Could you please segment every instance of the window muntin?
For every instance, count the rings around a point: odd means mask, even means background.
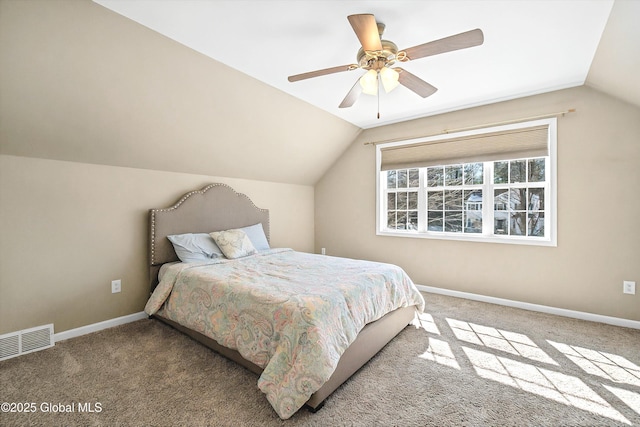
[[[378,222],[378,234],[414,237],[425,237],[461,240],[488,241],[507,243],[519,243],[555,246],[556,221],[555,204],[555,119],[533,122],[537,125],[544,121],[549,130],[548,155],[508,159],[501,157],[497,159],[436,165],[429,164],[410,169],[414,177],[414,185],[405,190],[413,192],[413,206],[404,213],[404,203],[388,211],[391,220],[386,224]],[[380,171],[380,151],[402,146],[402,143],[390,143],[378,148],[377,158],[380,177],[379,184],[390,171]],[[379,200],[399,190],[379,185]],[[437,144],[442,143],[438,137],[409,141],[414,144],[433,141]],[[387,202],[378,205],[380,215],[387,213]],[[527,123],[514,126],[526,130]],[[415,182],[416,174],[419,182],[416,189]],[[413,209],[417,201],[418,209]],[[395,228],[387,227],[391,223]]]
[[[545,198],[546,176],[546,158],[534,158],[494,162],[494,215],[494,235],[503,235],[537,237],[545,237]]]
[[[386,196],[387,228],[393,230],[418,230],[418,207],[419,169],[402,169],[400,170],[387,171],[386,178]]]
[[[425,219],[427,232],[437,232],[471,234],[488,234],[483,228],[485,222],[493,223],[493,230],[489,234],[500,236],[545,237],[545,217],[546,157],[492,162],[478,162],[462,164],[386,171],[387,229],[397,230],[420,231],[418,202],[420,192],[424,193],[426,200]],[[483,206],[483,194],[493,194],[493,212],[485,213]],[[493,181],[485,184],[486,176],[493,174]],[[420,184],[420,175],[426,176],[425,184]]]
[[[484,181],[484,167],[483,163],[476,162],[464,164],[427,167],[426,172],[427,177],[426,190],[426,209],[427,231],[437,232],[470,233],[482,233],[482,185]]]

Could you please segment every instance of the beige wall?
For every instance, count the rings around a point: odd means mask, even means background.
[[[330,254],[394,262],[406,268],[417,283],[541,304],[640,320],[639,296],[621,295],[621,280],[640,280],[640,240],[636,224],[640,200],[637,196],[640,123],[638,109],[583,87],[369,130],[348,146],[360,129],[203,56],[87,0],[0,1],[0,334],[52,322],[58,332],[137,312],[143,308],[147,295],[146,245],[147,209],[171,205],[182,193],[215,182],[225,182],[271,211],[271,244],[306,251],[327,247]],[[497,121],[574,107],[579,111],[559,121],[559,247],[549,248],[379,237],[375,236],[375,150],[362,141],[438,132],[442,129]],[[122,278],[123,292],[111,295],[110,281]],[[346,148],[344,154],[314,188],[314,183]]]
[[[360,130],[355,126],[201,54],[88,0],[0,0],[0,154],[51,159],[298,184],[313,185],[350,143]]]
[[[349,144],[360,129],[194,51],[87,0],[0,0],[0,334],[52,322],[58,332],[141,311],[147,298],[147,209],[171,205],[184,193],[212,182],[224,182],[249,196],[260,207],[270,209],[272,244],[309,252],[313,249],[313,184]],[[110,294],[110,281],[122,278],[122,294]]]
[[[634,296],[622,294],[622,280],[634,280],[640,283],[640,200],[638,189],[640,182],[640,109],[586,87],[580,87],[441,115],[368,130],[359,137],[315,187],[315,249],[327,248],[327,254],[391,262],[401,265],[418,284],[640,321],[640,291]],[[558,246],[554,248],[530,246],[375,236],[375,148],[366,146],[362,142],[409,136],[436,134],[448,129],[501,121],[565,110],[576,107],[577,112],[558,119]]]
[[[258,207],[270,209],[271,241],[273,247],[290,247],[302,251],[313,251],[313,187],[307,186],[215,177],[0,155],[0,334],[54,322],[55,333],[141,311],[148,297],[147,241],[148,209],[172,206],[187,191],[199,189],[212,182],[223,182],[248,195]],[[122,293],[111,294],[111,281],[115,279],[122,279]]]

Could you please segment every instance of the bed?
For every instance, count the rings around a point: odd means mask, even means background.
[[[269,210],[257,208],[248,197],[223,184],[210,184],[202,189],[187,193],[175,204],[168,208],[149,210],[149,263],[151,296],[145,308],[146,312],[259,375],[258,385],[281,418],[286,420],[304,405],[314,411],[320,409],[326,398],[359,369],[414,319],[416,312],[424,309],[424,300],[404,271],[398,267],[386,264],[301,253],[285,248],[269,248]],[[247,234],[258,227],[265,241],[260,248],[234,258],[220,257],[205,261],[181,262],[169,237],[191,233],[210,234],[218,239],[240,229],[248,232],[236,234],[246,242]],[[358,302],[367,294],[368,303]],[[224,240],[216,240],[226,249]]]

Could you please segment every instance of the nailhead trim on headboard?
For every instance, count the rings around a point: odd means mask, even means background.
[[[234,192],[237,196],[246,198],[256,210],[267,213],[268,209],[258,208],[246,194],[239,193],[226,184],[220,183],[213,183],[215,184],[210,184],[200,190],[195,190],[186,194],[174,205],[168,208],[156,209],[151,209],[151,246],[150,251],[151,265],[155,265],[155,240],[156,236],[155,231],[155,216],[157,212],[168,212],[176,209],[191,196],[195,194],[203,194],[214,187],[223,186]],[[269,229],[267,232],[267,237],[270,241],[270,221],[268,221]]]

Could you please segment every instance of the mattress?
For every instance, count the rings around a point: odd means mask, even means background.
[[[149,315],[157,314],[211,338],[223,346],[237,351],[245,358],[263,369],[257,384],[281,418],[288,419],[329,379],[342,355],[365,325],[399,308],[414,306],[421,312],[424,308],[424,300],[407,274],[399,267],[388,264],[309,254],[286,249],[271,249],[251,256],[235,259],[222,258],[200,263],[177,263],[163,267],[162,278],[144,309]]]

